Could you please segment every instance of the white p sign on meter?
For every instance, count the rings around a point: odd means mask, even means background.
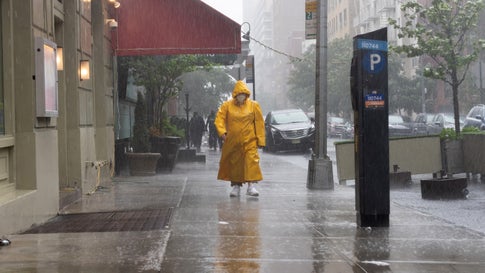
[[[376,53],[372,53],[371,55],[370,53],[370,70],[373,71],[375,70],[379,63],[381,63],[381,57],[380,55]]]
[[[376,74],[376,73],[380,73],[385,66],[385,61],[384,63],[385,57],[383,53],[376,51],[370,51],[365,54],[363,58],[363,66],[367,73]]]
[[[362,39],[358,39],[358,49],[365,49],[366,51],[363,57],[363,66],[367,73],[375,74],[376,73],[380,73],[385,66],[386,57],[385,53],[388,49],[387,43],[382,41],[374,40]]]

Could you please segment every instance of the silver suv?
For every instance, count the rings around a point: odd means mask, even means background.
[[[464,128],[467,127],[475,127],[480,129],[481,130],[485,130],[485,106],[484,104],[480,104],[475,106],[469,111],[469,112],[466,117],[464,124]]]

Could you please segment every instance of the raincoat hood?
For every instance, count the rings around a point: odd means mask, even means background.
[[[246,84],[242,81],[237,81],[235,85],[232,93],[232,97],[234,98],[239,94],[243,93],[247,95],[248,97],[250,96],[250,92]]]

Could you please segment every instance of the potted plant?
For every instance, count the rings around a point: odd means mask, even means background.
[[[174,125],[170,121],[164,112],[159,127],[150,126],[150,137],[151,151],[162,155],[157,164],[157,171],[162,171],[167,170],[172,171],[175,165],[177,159],[179,147],[180,147],[182,137],[184,134],[184,130],[179,129]]]
[[[149,138],[149,134],[146,117],[146,107],[145,100],[142,94],[138,91],[137,98],[137,102],[135,108],[135,118],[133,132],[133,137],[131,143],[132,151],[126,154],[129,161],[130,174],[137,176],[153,175],[156,174],[156,170],[157,162],[160,157],[160,153],[151,153],[151,146]]]
[[[201,65],[209,65],[208,60],[204,56],[188,55],[173,55],[168,56],[142,56],[133,58],[129,66],[133,68],[136,85],[143,86],[146,91],[147,113],[148,118],[147,122],[150,129],[151,143],[152,144],[151,151],[161,154],[157,170],[162,170],[167,169],[172,170],[176,161],[178,151],[183,133],[172,124],[165,113],[166,105],[170,99],[176,97],[179,93],[183,85],[181,77],[184,73],[193,71]]]

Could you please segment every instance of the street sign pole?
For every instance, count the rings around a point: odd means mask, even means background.
[[[315,146],[314,152],[309,162],[307,182],[307,188],[312,189],[334,189],[332,163],[327,154],[327,0],[318,0],[317,16],[317,39],[316,50],[317,48],[316,73],[315,102],[315,123],[316,127]]]
[[[246,59],[246,83],[252,83],[253,85],[253,100],[256,100],[256,96],[255,81],[255,70],[254,59],[254,55],[248,55]]]

